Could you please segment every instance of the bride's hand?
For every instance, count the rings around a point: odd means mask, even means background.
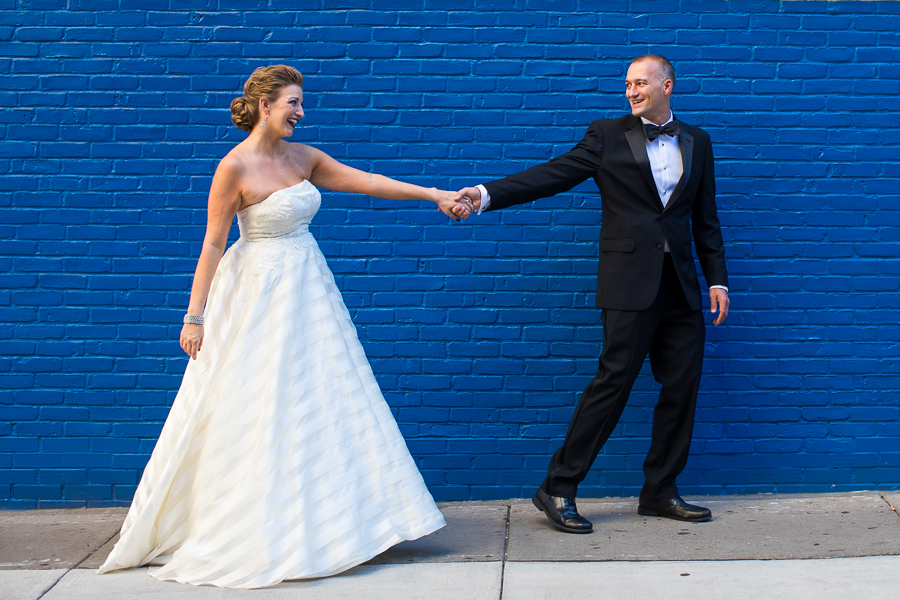
[[[437,204],[439,210],[455,221],[468,218],[472,212],[470,208],[471,204],[467,204],[464,202],[457,203],[455,199],[456,194],[452,192],[434,189],[434,200]]]
[[[204,336],[204,326],[195,324],[184,324],[180,337],[180,343],[181,347],[191,358],[195,359],[202,345]]]

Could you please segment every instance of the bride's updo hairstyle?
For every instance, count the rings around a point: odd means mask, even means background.
[[[283,88],[293,84],[302,87],[303,78],[301,73],[292,67],[285,65],[272,65],[272,66],[256,68],[243,86],[243,96],[234,99],[231,104],[232,121],[239,128],[250,133],[260,117],[259,102],[262,97],[274,102]]]

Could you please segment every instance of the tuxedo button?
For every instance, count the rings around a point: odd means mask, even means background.
[[[663,250],[663,245],[659,244],[657,244],[657,250]]]

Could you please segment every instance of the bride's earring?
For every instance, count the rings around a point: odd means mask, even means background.
[[[260,129],[263,129],[265,126],[268,115],[265,115],[263,120],[260,126]]]

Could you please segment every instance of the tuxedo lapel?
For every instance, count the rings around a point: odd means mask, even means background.
[[[649,159],[646,148],[645,136],[640,118],[632,117],[626,125],[626,129],[625,136],[635,160],[640,170],[651,189],[656,193],[656,200],[661,202],[653,175]]]
[[[681,126],[679,134],[679,148],[682,156],[683,166],[683,173],[666,206],[665,211],[676,203],[680,196],[690,176],[692,163],[694,137],[687,132]]]

